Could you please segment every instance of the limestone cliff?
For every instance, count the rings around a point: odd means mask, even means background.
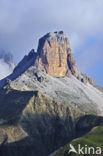
[[[44,67],[47,73],[52,76],[55,77],[63,77],[67,75],[72,74],[76,76],[77,74],[77,69],[76,64],[74,59],[73,54],[71,50],[69,41],[67,37],[66,36],[63,31],[58,31],[60,32],[49,33],[44,36],[39,40],[38,51],[39,55],[38,64],[39,67]]]

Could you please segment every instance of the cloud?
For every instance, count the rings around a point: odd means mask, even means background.
[[[12,73],[12,71],[7,63],[5,63],[3,59],[0,59],[0,80]]]
[[[72,48],[75,53],[76,51],[76,49],[82,45],[84,41],[82,37],[81,37],[76,33],[75,32],[71,34],[69,38],[71,45]]]
[[[20,56],[25,53],[31,48],[35,47],[36,50],[37,46],[37,39],[49,31],[61,30],[62,29],[66,32],[69,37],[72,38],[72,42],[73,48],[78,47],[88,38],[91,36],[95,35],[99,32],[103,32],[103,17],[102,19],[103,11],[102,7],[103,5],[103,1],[101,0],[68,0],[54,0],[56,1],[50,0],[41,0],[43,1],[37,0],[21,0],[23,1],[17,0],[19,1],[13,0],[9,0],[9,3],[5,0],[1,0],[0,9],[0,47],[14,52],[15,55],[19,54]]]

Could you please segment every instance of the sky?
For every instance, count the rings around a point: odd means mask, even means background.
[[[10,51],[14,55],[14,59],[16,64],[32,49],[37,50],[37,47],[39,38],[46,34],[46,33],[51,32],[62,30],[65,32],[68,37],[77,63],[78,69],[82,72],[86,73],[93,77],[97,84],[103,86],[103,50],[102,52],[103,46],[103,0],[41,0],[13,0],[0,0],[0,49],[4,49],[6,51]]]

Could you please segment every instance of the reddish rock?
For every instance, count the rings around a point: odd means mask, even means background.
[[[44,68],[48,74],[54,77],[63,77],[67,75],[70,75],[70,73],[76,76],[77,74],[77,70],[76,65],[73,54],[70,48],[69,40],[68,39],[64,33],[63,31],[58,31],[60,32],[49,33],[43,37],[39,40],[38,53],[39,53],[38,62],[38,67],[40,68],[44,67]]]

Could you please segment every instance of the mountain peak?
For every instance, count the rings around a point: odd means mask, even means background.
[[[38,60],[38,67],[44,67],[44,68],[48,74],[54,77],[63,77],[67,75],[71,75],[71,74],[76,76],[77,74],[77,69],[76,65],[72,51],[70,47],[69,39],[66,36],[63,31],[60,31],[56,32],[51,32],[47,34],[41,38],[40,37],[38,48],[39,59]]]
[[[68,39],[64,33],[63,31],[56,31],[54,32],[50,32],[44,35],[44,36],[39,39],[38,50],[37,49],[38,53],[42,50],[42,49],[45,42],[45,41],[49,41],[48,42],[52,40],[53,41],[60,43],[64,40],[68,40],[68,44],[69,44],[69,40]]]
[[[25,55],[24,57],[18,64],[15,68],[12,74],[0,81],[0,88],[4,86],[6,82],[6,79],[13,80],[17,79],[21,75],[24,73],[32,66],[36,69],[36,75],[43,72],[55,78],[56,77],[58,78],[67,76],[68,77],[75,76],[77,79],[85,84],[88,82],[93,85],[94,85],[94,83],[93,79],[92,79],[86,75],[79,72],[77,69],[76,63],[74,57],[72,50],[70,46],[69,40],[63,31],[59,31],[55,32],[52,32],[48,33],[41,38],[39,40],[38,49],[36,53],[33,48],[28,55]],[[34,71],[33,72],[34,74]]]

